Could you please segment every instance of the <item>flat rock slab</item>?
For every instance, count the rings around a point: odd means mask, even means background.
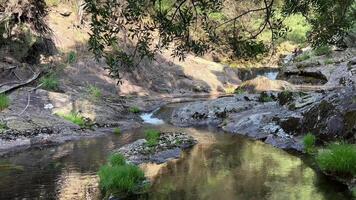
[[[139,139],[132,143],[126,145],[115,151],[124,155],[129,162],[138,165],[144,163],[152,163],[161,164],[166,162],[172,159],[176,159],[180,157],[182,150],[189,148],[195,145],[197,142],[193,137],[184,133],[169,132],[167,133],[162,133],[156,146],[151,147],[147,145],[147,141],[144,139]]]

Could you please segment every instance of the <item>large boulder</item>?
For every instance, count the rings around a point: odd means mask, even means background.
[[[355,88],[348,88],[348,89],[328,95],[322,99],[322,101],[316,105],[312,106],[308,111],[304,113],[303,126],[303,132],[311,132],[317,136],[320,140],[327,141],[338,139],[347,140],[355,143],[356,137],[356,93]]]

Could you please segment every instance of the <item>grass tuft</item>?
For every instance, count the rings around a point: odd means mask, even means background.
[[[313,154],[311,153],[315,152],[315,146],[316,138],[313,134],[309,133],[303,137],[304,150],[309,154]]]
[[[297,62],[301,62],[307,60],[311,58],[310,53],[306,52],[304,53],[303,53],[295,58],[296,63]]]
[[[114,128],[114,134],[119,135],[121,134],[121,129],[119,128]]]
[[[10,100],[8,96],[4,94],[0,94],[0,111],[1,111],[9,107],[10,105]]]
[[[318,154],[317,155],[316,160],[320,168],[325,171],[342,175],[350,175],[350,174],[354,176],[356,175],[356,146],[353,144],[330,144],[326,149],[320,150]]]
[[[67,63],[71,64],[77,61],[77,55],[75,51],[70,51],[67,56]]]
[[[70,112],[69,114],[57,113],[59,116],[67,120],[72,122],[73,123],[78,125],[82,128],[86,128],[87,127],[86,123],[85,118],[78,113],[76,112]]]
[[[125,196],[137,192],[140,188],[140,186],[145,179],[144,173],[137,165],[127,164],[124,158],[121,154],[115,154],[110,156],[109,161],[107,164],[101,167],[98,173],[100,181],[99,182],[100,188],[107,198],[111,195],[118,196],[116,197]]]
[[[129,108],[129,112],[134,113],[136,114],[141,112],[140,108],[136,107],[138,106],[134,106]]]
[[[259,102],[269,102],[273,101],[273,98],[265,92],[262,92],[259,97]]]
[[[156,130],[148,130],[146,131],[145,132],[145,138],[147,141],[147,145],[150,147],[152,147],[157,145],[160,137],[160,132]]]
[[[87,90],[88,93],[90,98],[95,101],[100,100],[102,96],[102,92],[101,92],[100,88],[99,88],[94,85],[88,85]]]
[[[235,89],[234,93],[237,94],[244,94],[246,92],[243,88],[239,87]]]
[[[322,46],[321,46],[314,49],[314,55],[318,56],[327,55],[327,56],[331,55],[332,51],[331,47],[330,47],[326,45]]]
[[[40,83],[43,85],[41,87],[46,90],[53,91],[58,91],[59,89],[59,82],[58,78],[54,75],[47,75],[49,76],[45,76],[40,79]]]
[[[125,157],[121,154],[117,153],[113,154],[109,157],[109,164],[112,166],[118,166],[125,165],[126,163]]]
[[[2,133],[9,128],[7,126],[6,123],[2,122],[1,122],[0,123],[0,133]]]

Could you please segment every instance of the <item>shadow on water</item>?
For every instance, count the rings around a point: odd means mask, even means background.
[[[229,199],[256,200],[264,199],[279,200],[294,199],[309,200],[338,200],[349,199],[345,187],[328,179],[305,164],[302,159],[258,141],[254,141],[238,136],[234,136],[206,128],[179,128],[166,124],[153,126],[163,131],[184,131],[194,136],[200,143],[182,155],[182,159],[170,162],[159,169],[158,173],[153,181],[152,192],[141,198],[146,199]],[[143,137],[144,128],[152,128],[152,125],[145,125],[142,129],[132,130],[120,135],[109,134],[103,137],[88,139],[67,143],[57,147],[33,150],[25,152],[0,160],[0,199],[84,199],[90,196],[97,196],[98,190],[96,173],[112,150]],[[156,116],[169,116],[166,112],[170,111],[171,107],[165,107],[163,111],[156,114]]]

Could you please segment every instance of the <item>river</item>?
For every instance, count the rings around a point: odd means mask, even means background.
[[[329,179],[319,172],[313,169],[307,161],[299,156],[284,151],[258,141],[254,141],[247,138],[224,133],[210,127],[178,128],[163,122],[168,120],[170,107],[158,111],[158,115],[165,120],[155,118],[153,113],[149,113],[144,116],[145,121],[153,124],[147,124],[142,128],[124,132],[120,135],[109,133],[101,137],[80,140],[67,143],[59,146],[40,149],[34,149],[0,159],[0,199],[84,199],[98,195],[96,174],[101,165],[105,163],[107,157],[113,150],[142,137],[145,129],[153,128],[165,131],[184,131],[194,136],[200,142],[189,151],[184,152],[181,159],[170,162],[163,166],[154,165],[146,167],[147,171],[159,171],[152,182],[151,192],[138,198],[143,199],[180,199],[195,200],[199,199],[246,200],[329,200],[345,200],[350,198],[346,187]]]

